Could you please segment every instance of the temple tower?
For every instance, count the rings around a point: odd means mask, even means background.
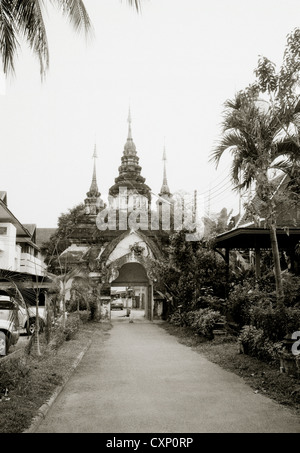
[[[164,146],[163,156],[162,161],[163,159],[163,180],[161,188],[157,202],[157,208],[159,220],[159,229],[167,230],[173,230],[174,226],[174,203],[173,196],[170,191],[167,179],[166,166],[166,151]]]
[[[96,215],[99,211],[102,206],[103,206],[103,202],[100,198],[101,194],[98,189],[96,171],[96,160],[97,156],[96,143],[94,147],[94,152],[92,158],[94,159],[93,168],[93,172],[91,185],[89,190],[87,193],[87,198],[84,200],[85,204],[85,210],[86,214],[92,215]]]
[[[126,208],[130,210],[139,209],[148,209],[151,203],[151,190],[145,183],[145,179],[141,174],[141,167],[139,164],[139,158],[137,155],[136,147],[133,141],[131,126],[131,114],[129,109],[128,122],[128,133],[127,140],[124,146],[123,154],[121,160],[121,164],[119,168],[119,176],[115,178],[115,183],[109,190],[109,194],[112,198],[111,202],[115,209],[124,209]]]

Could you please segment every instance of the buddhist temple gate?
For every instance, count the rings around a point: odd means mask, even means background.
[[[174,223],[172,219],[174,202],[168,186],[166,171],[166,154],[164,148],[163,157],[163,180],[161,189],[154,204],[152,202],[152,192],[141,173],[142,168],[139,164],[139,159],[132,136],[131,123],[131,116],[129,111],[128,122],[128,134],[121,159],[121,164],[118,169],[119,173],[109,190],[108,205],[104,203],[98,188],[96,172],[96,162],[97,154],[95,145],[93,157],[94,161],[91,186],[84,201],[84,206],[81,218],[74,226],[68,237],[71,243],[60,256],[61,260],[65,259],[71,267],[80,264],[85,266],[88,274],[93,283],[93,292],[101,294],[101,299],[109,299],[111,288],[121,286],[135,288],[144,288],[145,310],[145,317],[153,321],[154,311],[154,280],[150,270],[154,261],[162,258],[165,249],[168,245],[170,234],[174,232]],[[153,211],[156,225],[153,229],[152,217]],[[168,223],[163,221],[168,212]]]

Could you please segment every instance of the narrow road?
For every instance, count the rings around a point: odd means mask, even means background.
[[[105,341],[95,336],[95,340],[61,393],[38,428],[37,433],[229,433],[272,433],[300,433],[300,420],[293,413],[264,396],[256,393],[237,376],[222,369],[191,349],[178,343],[175,337],[171,336],[156,324],[136,318],[132,324],[127,318],[117,318]]]

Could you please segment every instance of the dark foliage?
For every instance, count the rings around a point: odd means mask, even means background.
[[[43,244],[41,248],[42,253],[45,257],[45,261],[48,266],[48,271],[55,274],[59,274],[70,271],[69,270],[64,262],[63,266],[59,259],[60,254],[69,246],[71,245],[70,236],[73,232],[76,225],[84,221],[85,217],[84,204],[79,204],[65,213],[61,214],[58,220],[58,227],[55,233],[50,237],[49,241]]]
[[[188,311],[207,307],[219,309],[225,296],[226,280],[226,269],[224,260],[215,252],[207,247],[200,241],[186,241],[186,231],[180,231],[172,236],[170,241],[169,254],[164,262],[157,262],[153,263],[153,273],[156,279],[156,288],[165,295],[169,303],[170,313],[180,305],[183,311]]]

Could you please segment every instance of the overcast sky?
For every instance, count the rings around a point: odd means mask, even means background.
[[[253,72],[259,55],[264,55],[280,66],[287,34],[300,24],[300,0],[185,0],[142,0],[142,11],[140,15],[123,0],[84,0],[94,27],[95,39],[88,41],[77,35],[59,14],[49,6],[46,16],[50,54],[50,70],[44,83],[40,82],[38,61],[25,49],[19,53],[15,77],[7,80],[5,93],[0,96],[0,118],[1,180],[0,189],[8,192],[8,206],[22,223],[36,223],[38,227],[55,227],[60,214],[84,201],[91,182],[93,162],[92,157],[95,142],[98,150],[97,169],[98,186],[104,200],[117,175],[128,130],[127,116],[130,104],[132,120],[132,133],[146,182],[155,193],[159,192],[162,182],[162,154],[165,145],[167,156],[167,172],[171,192],[182,190],[191,194],[197,189],[199,216],[206,210],[217,211],[224,207],[238,209],[237,197],[232,195],[227,178],[230,161],[229,157],[223,159],[218,170],[208,160],[219,135],[224,101],[254,80]],[[210,192],[210,206],[207,199]]]

